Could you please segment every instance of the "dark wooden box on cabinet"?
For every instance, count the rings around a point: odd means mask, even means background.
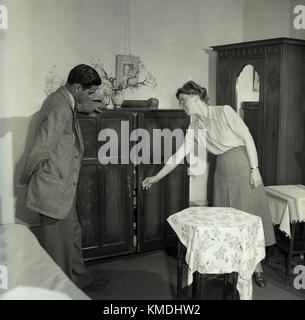
[[[78,119],[84,140],[85,150],[79,179],[77,208],[82,229],[83,251],[85,260],[89,260],[151,250],[173,245],[176,243],[176,235],[167,222],[167,218],[172,214],[188,207],[189,199],[189,180],[186,161],[178,166],[173,172],[146,191],[141,188],[141,184],[144,178],[155,174],[162,168],[164,161],[164,155],[162,151],[160,164],[152,164],[153,134],[153,129],[168,129],[172,131],[177,128],[181,128],[185,132],[189,124],[189,119],[183,111],[175,110],[149,110],[133,109],[121,110],[106,110],[96,115],[88,115],[78,114]],[[98,157],[99,149],[108,141],[99,141],[99,135],[103,129],[110,129],[117,133],[118,138],[118,153],[116,157],[119,164],[100,164]],[[144,142],[150,143],[150,159],[146,159],[145,163],[136,164],[129,159],[130,152],[142,139],[129,140],[131,132],[135,129],[144,129],[148,131],[150,139]],[[121,133],[122,122],[129,131],[129,137]],[[176,147],[176,142],[174,138],[171,142],[174,153]],[[164,150],[163,142],[160,150]],[[165,144],[165,148],[171,147]]]
[[[257,146],[261,171],[265,185],[292,184],[305,183],[304,163],[305,159],[305,120],[304,116],[305,98],[305,41],[286,38],[278,38],[274,39],[248,42],[212,47],[218,52],[217,75],[217,104],[222,105],[227,104],[236,109],[236,79],[246,65],[251,64],[259,74],[260,84],[259,101],[258,105],[246,106],[247,113],[245,121],[254,137]],[[250,116],[256,117],[256,124],[254,119]]]

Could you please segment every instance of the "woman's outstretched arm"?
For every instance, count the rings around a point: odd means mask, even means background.
[[[163,167],[155,176],[147,177],[142,183],[142,188],[148,190],[151,186],[151,185],[158,182],[176,168],[181,161],[194,149],[194,134],[193,129],[188,129],[188,130],[183,143],[179,148],[176,153],[169,158],[166,163]]]
[[[168,163],[166,163],[163,167],[155,176],[147,177],[142,183],[142,185],[143,189],[147,189],[146,190],[150,188],[152,184],[156,183],[176,168],[179,163],[175,161]],[[176,154],[171,157],[171,158],[175,159]]]

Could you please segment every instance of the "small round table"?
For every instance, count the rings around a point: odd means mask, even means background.
[[[265,256],[265,244],[263,228],[261,218],[232,208],[202,207],[191,207],[170,216],[167,220],[176,233],[179,240],[186,249],[185,260],[188,266],[188,277],[187,284],[190,285],[193,281],[193,274],[197,272],[202,275],[209,274],[223,274],[238,273],[237,288],[241,300],[247,300],[252,299],[252,275],[256,266]]]

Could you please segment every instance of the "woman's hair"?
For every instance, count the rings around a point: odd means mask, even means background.
[[[200,86],[193,81],[189,81],[182,86],[182,87],[177,90],[176,96],[177,100],[179,98],[179,94],[183,94],[192,95],[190,94],[198,95],[201,100],[205,102],[207,102],[208,98],[207,96],[207,92],[206,88]]]
[[[98,86],[101,85],[101,79],[97,71],[93,68],[89,66],[84,64],[80,64],[75,67],[70,71],[67,82],[72,85],[73,84],[77,83],[81,84],[83,88],[87,89],[94,85]]]

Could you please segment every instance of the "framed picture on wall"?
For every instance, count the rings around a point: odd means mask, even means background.
[[[138,71],[139,57],[136,57],[128,55],[117,55],[116,58],[116,75],[117,85],[128,80],[129,80],[130,83],[137,83],[138,81]]]

